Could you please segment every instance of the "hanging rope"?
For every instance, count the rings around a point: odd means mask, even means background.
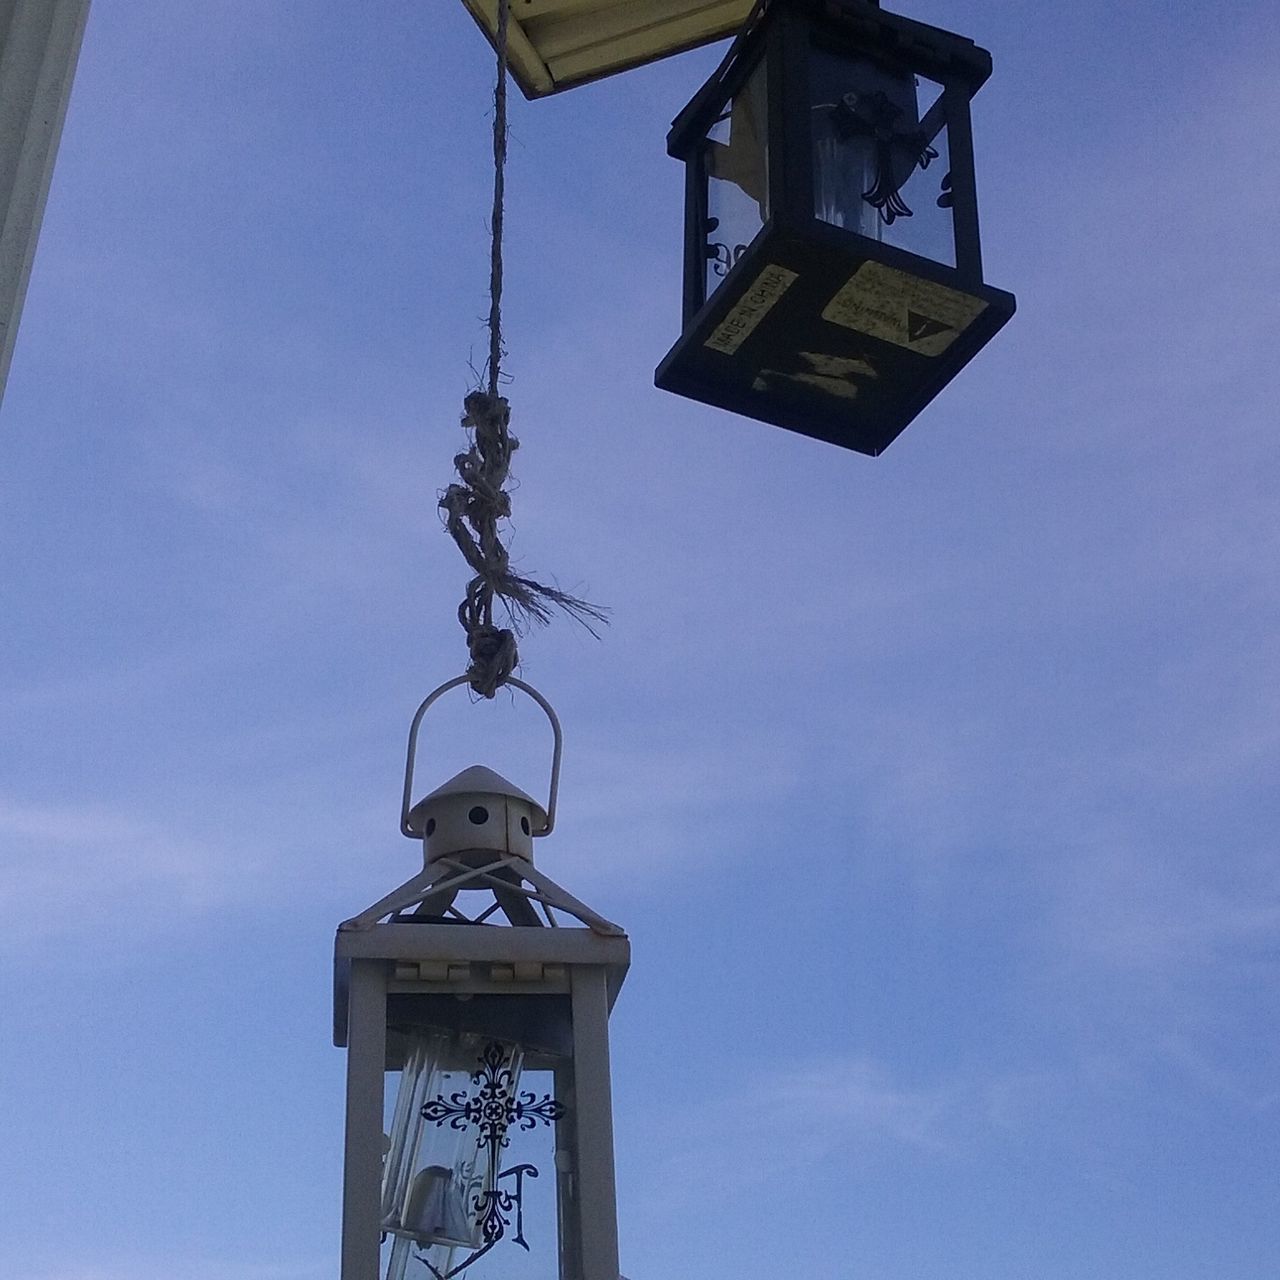
[[[466,633],[470,663],[466,674],[475,693],[491,699],[519,665],[516,636],[529,624],[546,625],[558,607],[595,634],[592,624],[605,621],[604,611],[582,600],[512,572],[508,553],[499,535],[498,522],[511,516],[510,496],[506,491],[511,457],[520,444],[509,429],[510,405],[499,393],[503,347],[501,317],[503,281],[503,231],[507,145],[508,34],[511,0],[499,0],[497,31],[498,74],[494,96],[493,156],[495,173],[491,231],[489,342],[486,390],[476,389],[465,398],[462,424],[472,435],[471,446],[453,459],[460,483],[451,483],[439,501],[448,531],[474,573],[457,614]],[[501,628],[494,621],[494,597],[501,599],[511,626]]]
[[[490,339],[488,366],[488,395],[495,400],[498,396],[502,352],[501,309],[504,267],[503,258],[503,243],[505,200],[505,173],[508,137],[507,111],[508,39],[510,0],[499,0],[497,31],[497,76],[494,94],[493,156],[494,162],[494,190],[491,226],[490,310],[488,323]]]

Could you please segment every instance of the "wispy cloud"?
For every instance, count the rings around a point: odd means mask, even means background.
[[[867,1059],[831,1059],[760,1080],[738,1100],[737,1114],[751,1116],[792,1159],[799,1161],[855,1142],[864,1144],[877,1142],[941,1153],[949,1149],[955,1135],[950,1131],[963,1091],[954,1085],[929,1088],[910,1087],[894,1080],[886,1067]]]
[[[1064,948],[1077,960],[1144,975],[1166,975],[1202,971],[1216,963],[1231,966],[1243,950],[1262,960],[1280,939],[1280,883],[1275,875],[1233,890],[1216,879],[1213,866],[1198,867],[1145,842],[1138,844],[1132,832],[1123,832],[1109,848],[1096,850],[1058,873],[1061,895],[1058,901]]]
[[[681,1140],[654,1150],[636,1186],[645,1202],[632,1208],[639,1217],[657,1217],[693,1197],[740,1202],[755,1199],[768,1184],[790,1184],[794,1174],[828,1164],[844,1178],[886,1165],[963,1163],[989,1139],[1024,1129],[1037,1101],[1046,1095],[1050,1083],[1037,1077],[1011,1075],[983,1080],[952,1077],[930,1083],[904,1083],[886,1064],[858,1055],[834,1055],[747,1076],[738,1087],[712,1097],[684,1097],[684,1111],[659,1117],[627,1116],[641,1131],[680,1134]],[[708,1155],[715,1152],[715,1186],[707,1184]]]
[[[0,903],[9,922],[3,940],[10,947],[40,937],[57,936],[74,923],[128,919],[130,927],[144,932],[163,928],[172,915],[204,912],[229,902],[260,881],[256,854],[235,843],[193,838],[177,818],[168,821],[90,804],[34,805],[0,797],[0,841],[6,852],[0,867]]]
[[[255,1264],[241,1262],[204,1260],[184,1255],[179,1262],[173,1258],[141,1257],[86,1266],[81,1264],[60,1265],[44,1264],[11,1272],[11,1280],[171,1280],[177,1272],[188,1280],[332,1280],[333,1260],[297,1263]]]
[[[752,1075],[727,1094],[703,1100],[672,1129],[687,1134],[691,1166],[705,1169],[702,1153],[709,1149],[725,1152],[729,1163],[741,1169],[746,1181],[765,1176],[764,1170],[806,1163],[838,1149],[859,1151],[861,1158],[875,1159],[902,1147],[939,1156],[954,1150],[963,1128],[972,1127],[973,1088],[955,1081],[926,1086],[904,1084],[882,1063],[860,1056],[839,1055]],[[676,1155],[673,1163],[680,1165],[684,1157]]]

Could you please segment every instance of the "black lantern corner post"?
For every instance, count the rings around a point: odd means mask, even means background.
[[[335,1044],[348,1049],[341,1280],[473,1280],[509,1274],[576,1280],[619,1280],[608,1034],[608,1017],[630,963],[625,931],[593,912],[533,866],[533,839],[549,833],[554,823],[562,735],[553,709],[533,688],[513,678],[507,683],[538,701],[552,723],[555,745],[549,800],[545,807],[487,768],[474,765],[411,806],[417,733],[427,710],[443,693],[468,681],[465,676],[439,687],[420,706],[410,730],[401,830],[424,845],[425,869],[398,889],[339,927],[335,947]]]
[[[983,281],[969,102],[991,73],[991,57],[969,39],[883,11],[875,0],[763,0],[721,67],[675,121],[668,139],[669,153],[687,165],[683,335],[659,367],[655,382],[664,389],[864,453],[879,454],[1011,317],[1016,300]]]

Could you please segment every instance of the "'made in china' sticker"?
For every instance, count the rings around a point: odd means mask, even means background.
[[[756,279],[705,342],[705,347],[727,354],[735,353],[748,336],[755,330],[776,303],[798,278],[797,273],[779,265],[768,265],[759,274]]]

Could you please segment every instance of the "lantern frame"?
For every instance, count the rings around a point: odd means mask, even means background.
[[[486,995],[531,1002],[568,999],[572,1061],[556,1068],[557,1099],[572,1076],[572,1150],[561,1148],[561,1126],[557,1126],[557,1205],[575,1204],[574,1222],[561,1219],[560,1272],[563,1280],[616,1280],[619,1274],[608,1019],[630,962],[629,942],[623,934],[606,935],[589,928],[497,927],[428,923],[399,914],[395,922],[369,925],[353,919],[340,927],[335,948],[335,1044],[347,1050],[346,1112],[341,1280],[378,1280],[380,1271],[381,1205],[386,1074],[399,1066],[389,1024],[397,998],[462,997],[462,1007]],[[567,1196],[563,1180],[573,1179],[573,1196]]]
[[[655,372],[660,388],[875,456],[883,450],[1014,313],[1014,297],[984,282],[969,101],[991,74],[991,55],[972,40],[883,10],[876,0],[763,0],[715,73],[676,118],[668,136],[668,153],[686,165],[682,308],[683,334]],[[813,48],[825,43],[851,58],[864,58],[940,84],[941,94],[921,122],[921,134],[932,137],[946,130],[954,265],[822,220],[816,210],[811,112]],[[944,357],[919,359],[908,342],[880,341],[867,332],[860,335],[861,354],[881,369],[843,404],[823,406],[763,392],[751,375],[783,333],[803,326],[810,346],[835,332],[820,315],[864,263],[920,283],[920,290],[969,299],[980,314],[952,339]],[[714,221],[709,214],[708,134],[756,73],[765,76],[767,217],[714,290],[708,292],[707,275]],[[746,325],[746,336],[732,349],[741,366],[734,372],[715,342],[733,324]],[[751,303],[751,289],[764,289],[759,306]]]
[[[544,1120],[555,1123],[555,1177],[561,1280],[619,1280],[608,1019],[630,964],[630,945],[624,930],[595,912],[538,869],[523,842],[432,848],[430,822],[419,832],[408,821],[418,731],[427,708],[466,678],[445,682],[421,704],[410,729],[401,830],[424,841],[424,869],[337,929],[334,965],[334,1044],[347,1050],[346,1115],[341,1280],[380,1280],[383,1203],[384,1132],[387,1072],[403,1070],[406,1047],[415,1033],[432,1029],[521,1046],[527,1067],[552,1071],[555,1085]],[[437,792],[442,804],[501,803],[519,792],[489,770],[474,769],[461,776],[487,778],[493,794]],[[535,689],[514,681],[542,707],[551,721],[555,742],[545,835],[553,820],[561,747],[560,725],[554,711]],[[456,905],[459,893],[483,890],[486,908],[469,916]]]

